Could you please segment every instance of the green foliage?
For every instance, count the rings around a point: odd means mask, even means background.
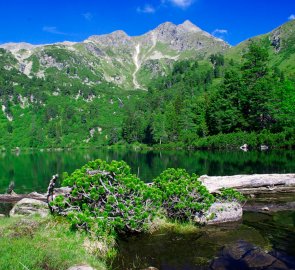
[[[51,217],[47,219],[37,219],[32,217],[28,218],[1,218],[0,223],[0,251],[1,249],[0,263],[1,269],[9,270],[38,269],[63,270],[71,267],[74,265],[88,264],[98,270],[103,270],[107,268],[105,262],[106,258],[100,258],[87,252],[83,245],[84,241],[88,241],[88,236],[69,231],[69,225],[65,220],[57,219]]]
[[[215,200],[214,196],[210,194],[206,187],[202,185],[198,178],[195,174],[190,175],[183,169],[167,169],[157,177],[154,181],[154,185],[160,190],[162,194],[163,202],[162,207],[166,210],[168,218],[184,221],[191,221],[195,216],[198,212],[203,212],[209,208]]]
[[[192,143],[192,147],[199,149],[238,149],[242,145],[246,143],[251,148],[258,148],[262,145],[266,145],[272,148],[291,148],[294,146],[295,138],[295,133],[293,128],[289,128],[282,132],[274,134],[267,130],[263,130],[263,131],[259,133],[253,132],[249,133],[245,132],[238,132],[226,134],[219,134],[206,137],[202,138],[195,139]]]
[[[71,187],[71,192],[69,197],[57,196],[51,205],[56,213],[66,215],[74,228],[81,228],[91,232],[95,232],[98,237],[118,233],[128,233],[141,232],[147,229],[149,223],[155,215],[160,202],[160,198],[156,189],[147,185],[130,172],[130,167],[124,162],[113,161],[110,163],[100,160],[96,160],[88,163],[80,169],[77,170],[69,176],[64,178],[63,185]]]
[[[223,144],[218,141],[225,134],[239,133],[251,138],[256,134],[260,142],[260,134],[266,131],[271,142],[293,129],[295,122],[294,59],[294,21],[281,26],[279,40],[270,34],[252,39],[223,54],[214,52],[207,59],[193,56],[192,52],[187,52],[187,60],[182,57],[172,65],[170,60],[152,60],[150,68],[144,66],[139,72],[148,91],[126,91],[112,83],[106,82],[104,77],[114,78],[118,77],[118,67],[126,79],[125,84],[131,87],[133,67],[125,64],[123,70],[120,63],[115,61],[112,69],[100,56],[103,52],[92,44],[83,45],[79,44],[74,45],[75,52],[62,45],[45,46],[42,50],[38,50],[27,59],[33,64],[29,77],[19,71],[19,64],[14,55],[4,49],[0,50],[0,103],[3,112],[0,112],[0,128],[2,132],[0,139],[0,146],[7,148],[55,148],[92,147],[125,143],[131,144],[136,143],[152,145],[158,144],[162,145],[195,147],[199,145],[210,147]],[[280,146],[295,146],[294,136],[287,136],[291,139],[284,144],[280,141]],[[157,49],[164,52],[168,48],[163,44],[157,44]],[[158,74],[165,71],[165,76],[154,74],[154,66],[159,67]],[[228,143],[232,137],[229,135],[223,145],[233,146]],[[110,49],[110,56],[120,53]]]
[[[246,200],[246,197],[239,192],[238,192],[231,188],[224,188],[220,190],[220,194],[217,195],[217,199],[225,201],[235,201],[242,202]]]
[[[295,98],[294,83],[286,79],[277,67],[268,67],[269,55],[268,49],[269,43],[266,39],[261,43],[250,41],[243,57],[243,62],[239,65],[232,61],[227,62],[222,55],[216,54],[210,56],[211,65],[203,61],[186,60],[177,62],[167,76],[151,83],[145,102],[139,104],[130,110],[130,114],[123,123],[123,139],[129,143],[137,141],[141,143],[154,144],[184,145],[200,148],[236,148],[245,143],[257,147],[260,143],[275,147],[288,147],[295,144],[293,135],[285,143],[278,140],[294,126],[295,112],[294,102]],[[234,135],[238,133],[241,137]],[[267,138],[263,135],[267,133]]]
[[[216,199],[226,201],[243,201],[244,197],[240,193],[230,189],[226,189],[222,190],[220,195],[214,197],[202,183],[195,174],[190,175],[183,169],[168,169],[161,173],[153,182],[153,184],[146,184],[130,173],[130,167],[124,162],[113,161],[109,163],[101,160],[95,160],[88,163],[81,168],[76,170],[70,176],[65,172],[63,184],[71,189],[70,193],[65,195],[58,195],[50,204],[51,211],[56,214],[66,216],[70,223],[72,228],[86,230],[90,235],[103,239],[107,239],[121,234],[131,234],[154,230],[157,225],[167,218],[173,222],[194,222],[194,217],[203,213],[209,209]]]

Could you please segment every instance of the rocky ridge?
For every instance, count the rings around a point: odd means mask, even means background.
[[[164,75],[166,70],[177,60],[187,58],[203,58],[212,53],[223,52],[229,48],[228,44],[222,40],[216,38],[193,24],[189,21],[185,21],[183,24],[177,25],[170,22],[163,23],[156,28],[140,36],[129,37],[124,31],[119,30],[109,34],[91,36],[82,42],[65,42],[43,45],[34,45],[27,43],[8,43],[0,45],[0,47],[10,52],[17,61],[17,64],[12,64],[20,71],[30,77],[45,77],[54,72],[58,73],[63,72],[69,76],[68,69],[76,69],[75,78],[80,79],[87,84],[98,83],[104,81],[110,82],[127,89],[145,89],[146,80],[160,75]],[[86,79],[79,76],[80,73],[89,74]]]

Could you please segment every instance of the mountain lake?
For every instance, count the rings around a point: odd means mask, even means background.
[[[174,270],[183,269],[187,270],[198,269],[295,269],[295,211],[291,209],[287,211],[273,212],[244,212],[243,221],[223,225],[202,227],[196,232],[183,234],[172,232],[159,231],[152,234],[120,239],[117,244],[118,250],[118,255],[114,261],[110,262],[110,269],[153,269]],[[21,194],[35,191],[44,193],[53,174],[65,172],[72,172],[83,165],[88,161],[100,158],[108,161],[115,160],[124,160],[131,166],[133,173],[139,176],[144,182],[150,182],[164,170],[168,168],[183,168],[192,173],[219,176],[241,174],[268,173],[295,173],[295,151],[281,150],[244,152],[240,151],[149,151],[145,152],[125,150],[87,149],[53,152],[41,151],[13,153],[6,152],[0,153],[0,193],[4,193],[11,181],[15,181],[15,192]],[[279,201],[295,202],[295,197],[293,193],[285,198],[278,198]],[[0,204],[0,213],[7,213],[12,205]]]

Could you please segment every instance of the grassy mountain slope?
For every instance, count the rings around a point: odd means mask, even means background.
[[[190,141],[194,137],[208,136],[208,127],[204,126],[206,116],[205,111],[209,99],[222,85],[227,68],[237,66],[242,60],[242,56],[248,49],[250,39],[231,49],[225,42],[213,37],[188,21],[180,25],[165,23],[142,36],[130,37],[122,31],[117,31],[107,35],[93,36],[80,43],[65,42],[56,44],[37,46],[25,43],[0,45],[0,54],[0,128],[0,148],[15,147],[82,147],[115,143],[129,132],[131,141],[148,141],[148,138],[138,139],[139,133],[143,134],[154,127],[148,125],[149,121],[144,108],[151,102],[158,114],[150,113],[150,117],[156,117],[153,122],[160,126],[164,109],[168,115],[164,116],[171,119],[171,129],[175,127],[175,118],[179,122],[177,129],[184,127],[185,132],[174,129],[180,134],[179,138]],[[295,40],[294,21],[290,21],[271,32],[252,39],[262,42],[268,50],[270,57],[269,65],[272,69],[277,66],[289,79],[294,80],[295,70]],[[131,119],[129,131],[123,130],[127,119]],[[145,91],[135,91],[136,89],[157,91],[150,95]],[[159,138],[168,137],[164,134],[157,134]],[[175,115],[171,115],[171,107]],[[175,137],[172,130],[171,138]],[[225,60],[220,55],[225,54]],[[193,127],[189,124],[192,119]]]
[[[255,37],[245,41],[234,47],[230,48],[226,54],[226,58],[241,62],[242,56],[246,51],[251,40],[256,41],[262,42],[268,50],[270,57],[269,66],[278,68],[285,73],[286,76],[292,80],[295,80],[295,20],[291,20],[275,29],[269,33]]]
[[[35,76],[41,78],[51,76],[58,77],[64,80],[78,79],[82,82],[90,86],[103,82],[110,82],[124,89],[145,88],[149,80],[157,76],[167,74],[167,68],[171,68],[172,63],[179,59],[188,58],[203,58],[213,53],[225,51],[229,46],[223,41],[214,37],[200,29],[188,21],[178,25],[170,23],[165,23],[153,30],[141,36],[135,37],[131,37],[122,31],[116,31],[108,35],[92,36],[83,42],[78,43],[66,42],[49,45],[40,46],[36,46],[25,43],[13,44],[5,44],[1,46],[11,52],[17,61],[14,66],[29,77]]]

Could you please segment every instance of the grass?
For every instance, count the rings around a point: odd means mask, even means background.
[[[94,241],[89,239],[86,234],[72,231],[69,229],[69,225],[63,218],[51,217],[44,219],[36,217],[29,217],[25,218],[0,218],[0,270],[64,270],[74,265],[89,265],[98,270],[107,270],[106,261],[116,256],[116,249],[109,247],[114,245],[114,239],[109,239],[105,241]],[[171,221],[162,217],[158,217],[152,224],[148,233],[152,233],[161,231],[182,234],[197,233],[200,229],[191,223],[182,223]]]
[[[167,233],[168,232],[172,233],[185,234],[189,234],[198,232],[201,229],[195,224],[189,222],[183,223],[185,222],[172,221],[160,215],[159,217],[155,218],[149,228],[148,233],[152,234],[156,232],[163,232]]]
[[[69,230],[69,225],[62,219],[51,218],[45,219],[31,218],[27,219],[13,218],[4,218],[0,219],[0,269],[3,270],[39,270],[43,269],[50,270],[63,270],[75,265],[79,265],[88,264],[98,270],[106,269],[106,265],[104,259],[98,258],[98,254],[93,255],[89,253],[85,247],[85,243],[89,243],[89,239],[84,235]]]

